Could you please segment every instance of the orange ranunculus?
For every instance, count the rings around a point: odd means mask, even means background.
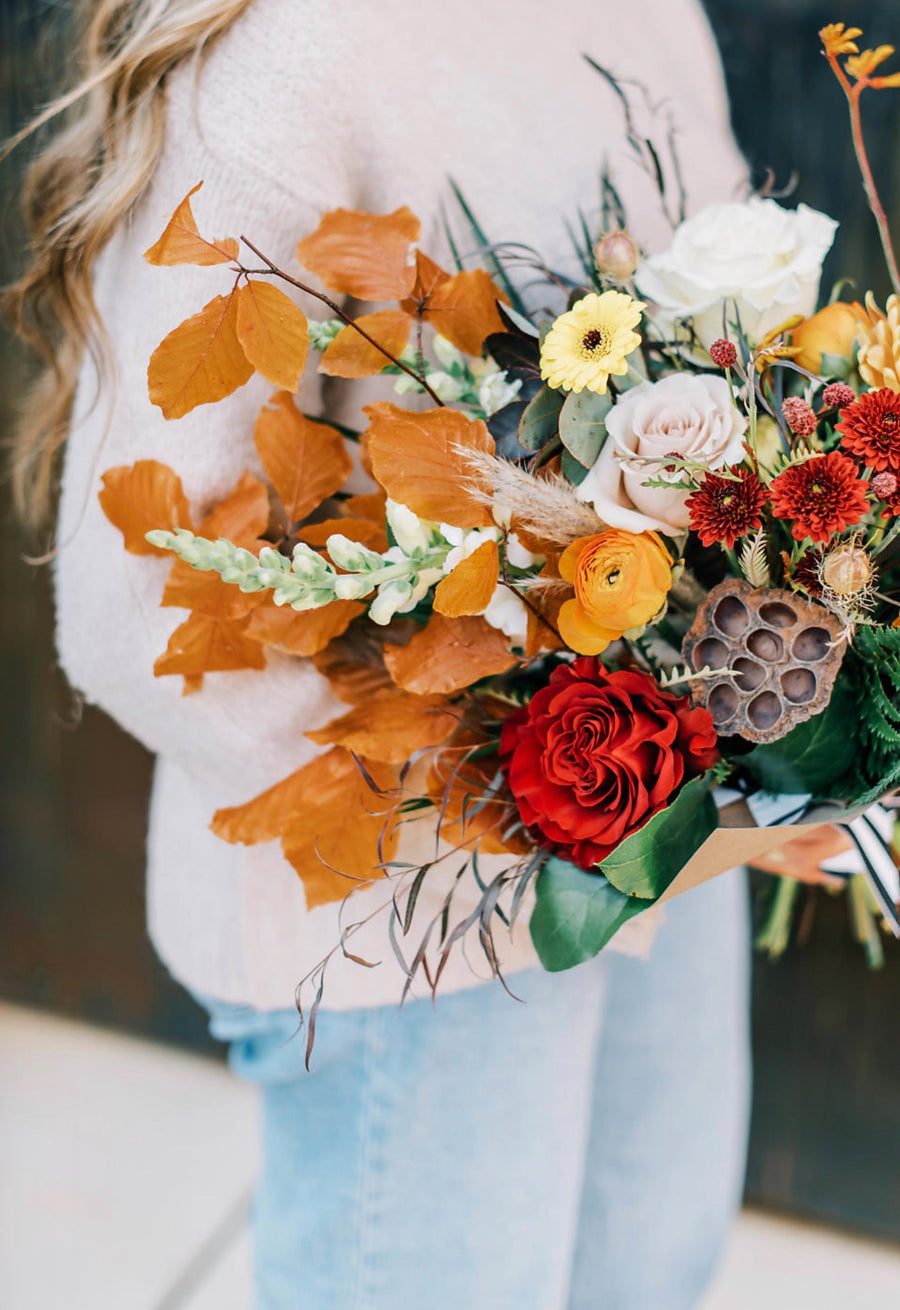
[[[572,650],[585,655],[597,655],[626,632],[643,626],[661,610],[672,584],[672,561],[658,534],[653,532],[635,534],[619,529],[609,529],[597,535],[580,538],[570,545],[559,560],[559,576],[574,585],[575,597],[562,605],[558,618],[559,634]]]
[[[866,319],[865,310],[861,304],[836,301],[821,309],[794,329],[791,335],[791,346],[800,350],[794,358],[795,363],[813,373],[820,374],[823,353],[850,358],[859,323]]]

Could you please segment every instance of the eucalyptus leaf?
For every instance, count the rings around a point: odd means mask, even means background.
[[[561,453],[561,468],[564,475],[572,485],[577,486],[585,479],[589,470],[570,454],[568,450],[563,449]]]
[[[612,397],[608,394],[599,394],[586,389],[578,393],[570,393],[563,404],[559,418],[559,432],[563,445],[578,462],[588,468],[594,464],[605,442],[607,433],[605,420],[612,407]]]
[[[561,391],[545,385],[527,406],[521,416],[518,431],[518,440],[521,446],[529,450],[539,450],[558,432],[559,416],[565,397]]]
[[[757,746],[741,760],[742,766],[763,789],[772,793],[810,793],[827,798],[853,767],[858,747],[857,709],[852,691],[840,678],[835,685],[829,704],[823,712],[799,724],[785,736],[774,742]]]
[[[613,885],[626,895],[655,900],[662,894],[707,838],[718,827],[718,813],[711,794],[713,777],[711,771],[687,783],[672,803],[655,815],[623,842],[599,866]]]
[[[845,380],[854,372],[854,361],[842,355],[833,354],[822,351],[820,375],[825,378]]]
[[[566,970],[596,956],[627,921],[650,906],[650,902],[620,893],[601,873],[588,873],[568,862],[551,856],[538,876],[535,886],[535,905],[530,922],[531,937],[542,965],[547,971],[556,972]]]

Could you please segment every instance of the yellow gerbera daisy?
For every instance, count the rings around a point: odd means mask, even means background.
[[[580,392],[585,389],[605,394],[609,376],[627,374],[626,357],[639,346],[642,337],[633,330],[640,320],[644,304],[621,292],[609,290],[601,294],[591,292],[555,321],[541,346],[541,376],[551,387]]]

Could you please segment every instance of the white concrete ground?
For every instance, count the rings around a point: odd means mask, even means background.
[[[0,1308],[10,1310],[250,1310],[250,1280],[247,1211],[256,1153],[255,1094],[216,1064],[153,1045],[12,1006],[0,1005]],[[700,1310],[862,1310],[896,1304],[900,1290],[900,1251],[747,1211],[737,1227],[719,1278]]]

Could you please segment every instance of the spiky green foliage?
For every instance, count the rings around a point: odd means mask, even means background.
[[[885,627],[859,626],[846,665],[854,684],[859,712],[861,748],[858,760],[856,778],[861,787],[886,789],[900,781],[900,629]]]

